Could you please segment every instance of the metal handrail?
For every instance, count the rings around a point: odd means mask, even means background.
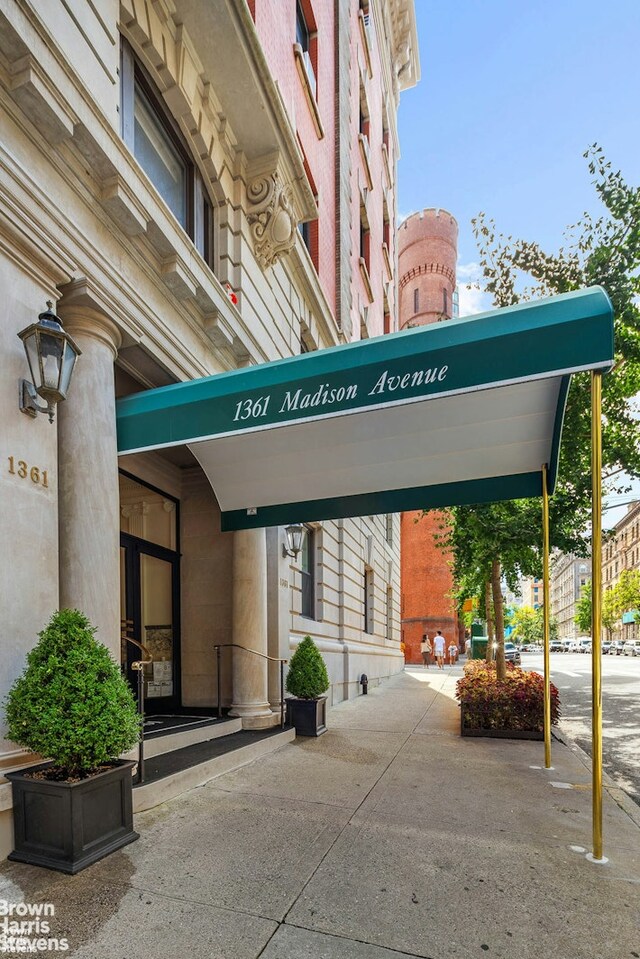
[[[281,728],[285,727],[284,685],[284,665],[288,663],[288,660],[277,657],[273,657],[250,648],[245,647],[237,643],[228,643],[226,644],[218,644],[213,647],[216,652],[217,666],[217,715],[219,720],[221,717],[221,672],[220,668],[221,650],[229,648],[239,648],[247,652],[251,653],[267,660],[280,663],[280,698]]]
[[[145,645],[139,641],[127,635],[128,631],[133,628],[133,620],[121,620],[121,637],[126,641],[138,648],[148,658],[143,660],[139,660],[131,662],[131,669],[136,671],[138,675],[138,711],[141,718],[141,730],[139,742],[138,757],[138,784],[144,782],[144,666],[152,663],[153,659],[151,654]]]

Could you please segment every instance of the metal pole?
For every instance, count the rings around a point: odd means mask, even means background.
[[[544,736],[545,768],[551,769],[551,703],[550,680],[550,652],[549,648],[550,634],[550,607],[549,584],[549,505],[547,475],[547,464],[542,465],[543,518],[543,641],[544,671]]]
[[[216,645],[217,671],[217,718],[221,720],[221,647]]]
[[[139,713],[142,719],[139,746],[138,773],[138,783],[144,783],[144,677],[143,672],[144,668],[141,662],[138,667],[138,705]]]
[[[592,411],[591,434],[592,502],[592,685],[592,802],[593,860],[603,860],[602,815],[602,695],[601,662],[602,594],[602,493],[601,482],[602,460],[602,425],[601,420],[602,372],[591,371],[591,401]]]
[[[284,729],[285,725],[285,715],[284,692],[284,660],[280,659],[280,689],[281,711],[281,728]]]

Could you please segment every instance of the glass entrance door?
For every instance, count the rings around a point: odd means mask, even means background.
[[[153,713],[170,711],[180,705],[178,602],[178,557],[170,551],[128,535],[121,533],[121,570],[122,574],[121,617],[128,625],[128,634],[147,648],[152,662],[144,668],[145,712]],[[123,666],[137,696],[137,675],[131,666],[134,661],[145,658],[139,648],[123,638]]]
[[[121,618],[123,622],[122,665],[137,696],[138,674],[130,667],[133,662],[144,658],[140,649],[127,640],[127,635],[145,645],[153,661],[144,669],[145,712],[169,712],[180,705],[180,666],[178,500],[121,470],[119,478],[121,539]]]

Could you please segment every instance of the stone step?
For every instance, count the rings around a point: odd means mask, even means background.
[[[255,731],[243,730],[158,755],[145,762],[145,783],[134,784],[133,795],[133,813],[144,811],[176,797],[190,789],[203,784],[216,777],[248,763],[295,739],[295,730],[291,728],[281,729],[277,727],[265,730]]]
[[[204,718],[203,720],[192,725],[174,730],[153,732],[147,732],[145,736],[144,750],[145,760],[195,744],[234,734],[242,729],[242,720],[238,718],[222,718],[221,720]],[[138,746],[124,756],[137,762],[138,756]]]

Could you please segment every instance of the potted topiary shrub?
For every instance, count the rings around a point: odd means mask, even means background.
[[[299,645],[291,659],[285,687],[295,698],[286,699],[288,722],[295,727],[296,735],[311,736],[319,736],[326,731],[326,696],[322,695],[330,685],[325,663],[317,647],[308,634]]]
[[[14,812],[15,849],[8,858],[73,874],[139,837],[133,830],[132,803],[132,767],[136,764],[116,758],[136,744],[140,734],[140,719],[132,692],[106,647],[95,640],[93,627],[80,611],[65,609],[55,613],[27,658],[27,666],[7,696],[8,738],[50,760],[7,775],[12,784]]]

